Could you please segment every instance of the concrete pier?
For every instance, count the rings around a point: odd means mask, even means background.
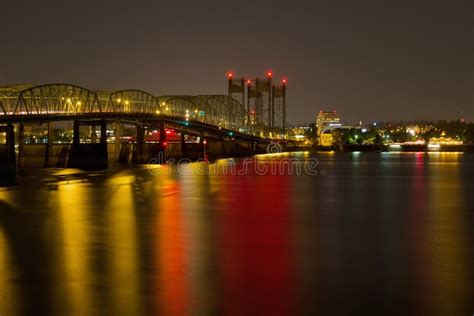
[[[80,121],[76,120],[74,123],[74,129],[72,149],[69,156],[68,165],[69,168],[77,168],[85,170],[102,170],[108,168],[108,153],[106,131],[106,120],[90,121]],[[99,125],[101,129],[100,139],[99,143],[80,143],[80,126],[89,126],[94,127]],[[90,136],[93,140],[93,135]]]
[[[0,133],[5,133],[5,142],[2,144],[0,144],[0,187],[6,187],[13,186],[16,181],[16,161],[15,148],[14,129],[13,124],[9,124],[5,126],[0,126]]]

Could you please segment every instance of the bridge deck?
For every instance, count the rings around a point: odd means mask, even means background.
[[[192,120],[186,121],[183,117],[167,115],[161,115],[149,113],[143,113],[139,112],[135,113],[109,112],[91,112],[93,113],[73,114],[39,114],[29,115],[25,114],[15,115],[0,115],[0,124],[15,123],[41,123],[79,120],[83,121],[92,120],[99,120],[127,122],[135,124],[144,124],[157,125],[163,123],[171,127],[192,132],[203,132],[221,138],[231,138],[243,140],[262,142],[269,142],[269,139],[224,128],[203,122]]]

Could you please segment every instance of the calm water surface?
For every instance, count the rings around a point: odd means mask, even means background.
[[[251,169],[244,175],[226,175],[219,172],[183,174],[172,168],[153,174],[147,168],[110,171],[102,174],[91,174],[88,180],[60,184],[58,190],[53,190],[33,171],[22,177],[21,184],[12,190],[0,190],[0,311],[1,315],[262,315],[370,315],[473,315],[474,308],[474,155],[457,153],[419,154],[384,153],[320,154],[312,155],[319,160],[318,175],[258,175]],[[279,164],[278,159],[292,157],[303,163],[311,156],[307,153],[297,153],[290,155],[268,155],[258,157],[257,164]],[[218,166],[225,166],[230,161],[220,161]],[[201,168],[196,163],[189,168]]]

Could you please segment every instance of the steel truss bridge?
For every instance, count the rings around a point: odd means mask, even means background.
[[[283,140],[284,136],[281,132],[277,134],[265,125],[253,126],[249,124],[247,111],[241,103],[228,95],[174,95],[156,96],[146,91],[131,89],[121,90],[112,92],[104,91],[95,91],[76,85],[60,83],[31,86],[20,85],[0,87],[0,124],[15,123],[39,123],[55,121],[103,119],[107,120],[136,121],[144,122],[148,121],[161,122],[190,130],[194,129],[214,134],[216,136],[230,136],[240,139],[262,141],[272,138]]]

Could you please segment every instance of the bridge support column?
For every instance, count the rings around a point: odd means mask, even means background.
[[[199,154],[198,158],[206,158],[207,154],[206,153],[206,147],[204,143],[204,134],[205,133],[201,132],[199,134]]]
[[[53,122],[48,122],[47,125],[47,145],[45,155],[45,159],[44,166],[46,167],[50,167],[52,166],[51,157],[53,154],[53,145],[54,141],[53,136],[54,138],[53,131]]]
[[[74,130],[72,151],[71,152],[68,163],[68,167],[73,168],[78,168],[88,170],[100,170],[109,168],[108,167],[107,138],[106,131],[106,120],[92,121],[82,121],[74,120]],[[101,129],[100,143],[86,144],[80,144],[80,125],[95,127],[99,125]]]
[[[185,139],[185,135],[184,131],[181,131],[180,136],[180,154],[181,158],[183,158],[187,156],[187,148]]]
[[[0,126],[0,133],[5,133],[5,143],[0,145],[0,187],[6,187],[13,186],[16,181],[16,165],[15,146],[14,129],[11,123],[6,126]]]
[[[143,149],[145,142],[145,127],[141,125],[137,125],[136,130],[137,138],[136,136],[137,141],[136,156],[135,163],[140,164],[144,163],[143,162]]]
[[[18,168],[22,168],[24,165],[24,159],[25,161],[24,152],[24,145],[25,147],[24,138],[24,126],[23,124],[19,124],[18,127],[18,158],[17,162]]]
[[[121,139],[122,135],[122,127],[121,123],[117,122],[116,121],[114,128],[115,145],[114,154],[114,162],[119,162],[120,158],[121,151],[122,147]]]
[[[162,123],[161,125],[160,123],[159,140],[159,146],[158,159],[158,163],[163,164],[166,162],[166,152],[167,140],[166,131],[164,123]]]
[[[100,123],[101,132],[100,141],[101,144],[107,144],[107,122],[105,120],[101,120]]]
[[[73,124],[73,146],[76,145],[76,146],[80,144],[80,126],[79,121],[75,120]]]

